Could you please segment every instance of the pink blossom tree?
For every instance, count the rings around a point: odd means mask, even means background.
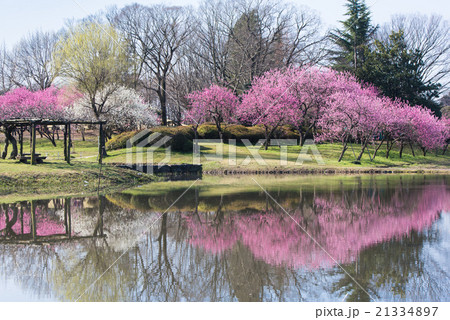
[[[194,132],[194,139],[198,140],[198,128],[201,124],[205,122],[205,114],[203,109],[201,108],[194,108],[192,107],[191,109],[187,110],[184,114],[183,122],[191,125]]]
[[[318,122],[323,113],[326,112],[327,99],[333,94],[339,91],[346,91],[353,90],[361,86],[351,74],[341,73],[328,68],[306,67],[308,68],[291,68],[285,71],[284,75],[288,84],[289,93],[297,102],[291,106],[295,109],[292,110],[291,124],[296,127],[299,132],[300,142],[302,146],[308,134],[315,133]]]
[[[343,146],[338,161],[341,161],[348,147],[351,140],[359,139],[363,142],[360,153],[355,161],[360,161],[363,154],[368,144],[372,140],[375,133],[380,127],[383,101],[376,96],[376,92],[370,87],[363,88],[359,85],[355,86],[352,82],[350,86],[342,90],[336,92],[328,97],[325,111],[318,122],[321,129],[321,133],[317,140],[332,141],[341,141]]]
[[[0,122],[4,120],[23,118],[56,119],[57,120],[63,119],[65,115],[65,105],[59,102],[59,90],[53,87],[47,89],[34,92],[30,91],[25,88],[19,88],[0,96]],[[9,143],[11,142],[13,149],[9,158],[14,158],[18,155],[17,142],[14,136],[16,129],[14,125],[4,125],[4,131],[6,138],[5,148],[2,154],[2,158],[6,158]],[[55,143],[48,131],[47,127],[39,128],[41,133],[50,139],[55,146]]]
[[[293,112],[296,108],[298,101],[289,91],[289,79],[279,70],[270,71],[260,77],[255,79],[253,83],[250,91],[243,95],[242,101],[237,110],[237,117],[239,121],[245,124],[258,125],[262,125],[265,130],[265,149],[268,149],[269,140],[277,129],[281,126],[290,122],[294,114]]]
[[[222,122],[229,122],[233,121],[233,116],[238,104],[238,99],[231,90],[217,85],[213,85],[208,88],[206,88],[201,91],[195,91],[188,95],[188,100],[191,107],[191,111],[187,116],[191,115],[190,121],[194,120],[198,126],[201,122],[210,121],[214,122],[218,130],[220,139],[223,139]]]

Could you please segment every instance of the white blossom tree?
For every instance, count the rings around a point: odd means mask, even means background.
[[[106,120],[107,124],[105,128],[107,132],[108,136],[114,131],[119,132],[129,131],[138,129],[142,127],[150,127],[158,124],[157,109],[144,102],[143,98],[133,89],[124,87],[120,87],[111,93],[107,88],[97,93],[98,102],[102,100],[102,95],[109,94],[109,96],[102,108],[102,113],[98,115],[99,120]],[[77,120],[96,121],[97,117],[92,110],[89,95],[83,95],[68,108],[68,117]]]

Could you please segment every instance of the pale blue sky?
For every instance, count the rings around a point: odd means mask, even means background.
[[[39,0],[0,0],[0,44],[4,43],[9,47],[13,46],[19,39],[28,33],[37,29],[48,30],[59,30],[67,19],[76,18],[81,18],[89,14],[95,13],[111,5],[123,6],[135,2],[146,4],[160,3],[178,5],[184,5],[188,4],[196,6],[200,0],[171,0],[167,1],[155,0]],[[428,14],[437,13],[443,15],[446,20],[450,20],[450,0],[366,0],[371,9],[373,16],[373,22],[379,24],[389,21],[392,14],[401,13],[419,13]],[[338,20],[342,19],[345,9],[343,5],[346,0],[296,0],[290,1],[301,5],[305,5],[317,11],[320,15],[324,24],[328,26],[336,26]]]

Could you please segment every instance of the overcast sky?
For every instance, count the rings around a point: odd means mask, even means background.
[[[4,43],[7,47],[11,47],[22,37],[35,30],[40,29],[44,31],[51,30],[57,30],[64,26],[65,20],[73,18],[78,19],[97,12],[111,5],[123,6],[135,2],[145,4],[151,4],[160,3],[176,5],[189,5],[196,6],[201,0],[170,0],[166,1],[156,0],[33,0],[0,0],[0,44]],[[431,14],[436,13],[443,15],[446,20],[450,20],[450,1],[442,0],[366,0],[367,5],[371,8],[374,24],[381,24],[387,22],[393,14],[400,13],[408,14],[413,13]],[[342,20],[345,9],[343,5],[346,0],[297,0],[292,2],[310,7],[318,12],[325,26],[337,26],[337,21]]]

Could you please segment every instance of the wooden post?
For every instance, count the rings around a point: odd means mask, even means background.
[[[102,164],[103,152],[103,147],[104,149],[103,142],[103,125],[104,124],[100,123],[99,128],[98,149],[99,156],[98,154],[98,160],[99,164]]]
[[[34,200],[31,200],[31,228],[32,238],[34,242],[36,239],[36,233],[37,235],[36,228],[36,219],[35,215],[36,209],[36,204]]]
[[[67,126],[68,135],[67,150],[67,160],[66,160],[68,164],[70,164],[71,144],[72,143],[71,136],[71,126],[69,123]]]
[[[23,135],[24,129],[22,125],[20,128],[19,135],[20,151],[20,157],[22,157],[23,153]]]
[[[32,135],[33,137],[32,132],[32,125],[30,125],[30,155],[32,152]]]
[[[64,161],[67,161],[67,124],[65,124],[64,131]]]
[[[32,134],[31,151],[31,165],[35,165],[36,163],[36,156],[35,152],[36,142],[36,124],[34,123],[32,123]]]

